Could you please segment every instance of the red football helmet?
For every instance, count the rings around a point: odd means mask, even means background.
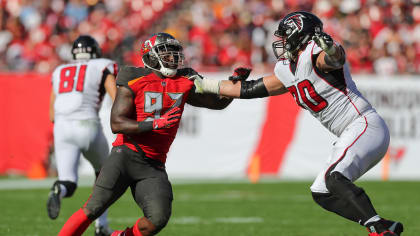
[[[171,77],[175,76],[179,67],[183,65],[184,60],[183,49],[179,41],[175,39],[172,35],[165,33],[158,33],[155,34],[143,43],[141,49],[142,60],[145,66],[151,69],[158,71],[164,75],[164,76]]]

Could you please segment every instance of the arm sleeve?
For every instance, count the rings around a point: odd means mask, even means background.
[[[260,98],[269,96],[269,94],[264,84],[263,79],[264,78],[259,78],[261,79],[246,81],[241,81],[241,86],[240,97],[241,99],[245,99]]]

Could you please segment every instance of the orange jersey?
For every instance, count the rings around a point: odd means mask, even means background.
[[[180,69],[175,77],[168,78],[160,78],[150,69],[138,67],[125,67],[119,73],[117,79],[117,85],[127,87],[133,92],[137,122],[152,120],[158,118],[170,109],[176,107],[181,108],[181,115],[183,111],[185,103],[190,92],[194,85],[193,81],[187,78],[196,72],[190,68]],[[164,163],[166,162],[166,157],[170,147],[176,135],[179,126],[179,122],[170,128],[165,128],[146,132],[135,135],[118,134],[113,146],[127,145],[130,149],[137,151],[136,144],[145,152],[146,156]]]

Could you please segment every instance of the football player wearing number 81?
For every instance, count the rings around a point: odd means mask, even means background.
[[[368,229],[369,236],[387,236],[400,235],[404,228],[401,223],[381,218],[376,211],[364,190],[353,183],[382,159],[387,150],[390,139],[388,128],[384,121],[367,100],[361,95],[351,77],[348,66],[345,62],[345,50],[327,34],[323,32],[323,24],[317,16],[307,12],[293,12],[283,18],[274,34],[280,40],[273,42],[273,51],[278,60],[275,67],[273,75],[254,80],[235,83],[228,81],[217,81],[196,77],[195,82],[198,92],[205,93],[215,93],[226,97],[247,99],[279,95],[289,92],[294,98],[297,104],[308,111],[315,117],[332,133],[338,137],[332,148],[328,162],[319,174],[310,188],[315,202],[325,209],[364,226]]]
[[[144,42],[141,49],[142,59],[145,67],[124,67],[117,75],[117,94],[111,112],[111,127],[113,132],[118,134],[110,155],[103,167],[95,184],[92,195],[83,207],[71,216],[60,231],[59,236],[81,235],[93,220],[99,216],[112,204],[130,187],[135,201],[143,211],[144,217],[139,218],[132,227],[115,232],[111,235],[124,235],[145,236],[154,235],[165,227],[171,215],[173,194],[171,185],[165,170],[165,163],[169,149],[176,135],[184,108],[185,103],[195,106],[218,110],[227,107],[231,102],[232,98],[223,98],[215,94],[200,94],[195,92],[194,82],[190,78],[194,76],[200,76],[192,68],[181,68],[184,59],[181,44],[172,36],[166,33],[157,33]],[[248,77],[250,71],[246,69],[238,69],[230,79],[235,81],[244,80]]]
[[[52,219],[56,219],[59,215],[62,199],[71,197],[77,189],[78,175],[78,166],[81,152],[90,163],[98,176],[101,167],[109,153],[109,145],[105,137],[98,113],[101,103],[106,91],[114,101],[117,88],[116,87],[115,76],[117,72],[117,65],[114,61],[101,57],[101,50],[95,39],[87,35],[81,35],[75,40],[71,51],[74,60],[69,63],[60,65],[55,69],[52,75],[52,88],[50,106],[50,118],[54,123],[54,140],[55,156],[58,175],[58,180],[54,182],[47,200],[47,214]],[[108,227],[107,212],[105,212],[96,220],[95,231],[95,236],[109,236],[113,231]]]

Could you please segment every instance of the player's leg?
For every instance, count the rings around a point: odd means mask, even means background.
[[[132,192],[135,199],[139,206],[143,209],[144,217],[140,218],[137,223],[137,226],[143,236],[152,235],[156,234],[166,226],[171,215],[172,209],[172,201],[173,199],[172,188],[165,171],[159,170],[161,172],[158,177],[148,178],[138,182],[132,188]]]
[[[96,219],[111,205],[122,195],[131,183],[132,181],[126,172],[125,166],[127,166],[125,155],[125,153],[118,147],[113,148],[109,157],[104,164],[96,182],[95,183],[92,194],[89,199],[84,205],[84,206],[71,216],[66,222],[59,234],[61,236],[73,236],[81,235],[87,228],[92,221]]]
[[[107,158],[109,154],[109,150],[107,141],[103,133],[102,128],[100,122],[94,121],[90,121],[89,126],[91,130],[90,135],[91,133],[89,145],[82,151],[84,156],[91,164],[95,172],[96,177],[98,177],[101,168],[103,164]],[[113,231],[109,228],[109,224],[107,216],[109,211],[107,209],[103,214],[96,219],[95,224],[95,236],[105,236],[110,235]]]
[[[123,232],[128,235],[141,236],[147,236],[156,234],[165,227],[171,215],[173,194],[172,191],[172,187],[168,179],[166,171],[163,168],[155,166],[154,163],[146,162],[140,155],[136,157],[132,156],[136,159],[136,165],[133,165],[130,169],[133,177],[135,175],[136,182],[130,186],[134,199],[143,211],[144,217],[139,218],[135,224],[130,228],[128,228],[124,231],[118,231],[121,236]]]
[[[80,148],[72,142],[70,138],[72,134],[69,129],[71,129],[71,124],[64,121],[57,121],[54,128],[54,138],[55,156],[58,175],[58,180],[53,183],[47,202],[47,209],[48,215],[51,219],[55,219],[58,217],[61,205],[61,199],[65,197],[71,197],[77,188],[78,172],[78,165],[80,157]]]
[[[381,118],[376,113],[372,113],[364,119],[354,123],[343,133],[335,145],[333,149],[331,164],[327,170],[322,172],[322,175],[318,176],[311,188],[313,195],[315,201],[324,208],[337,214],[366,226],[374,225],[374,230],[380,233],[388,229],[382,224],[381,220],[364,190],[353,183],[356,180],[381,160],[386,152],[389,142],[389,135],[387,127]]]

